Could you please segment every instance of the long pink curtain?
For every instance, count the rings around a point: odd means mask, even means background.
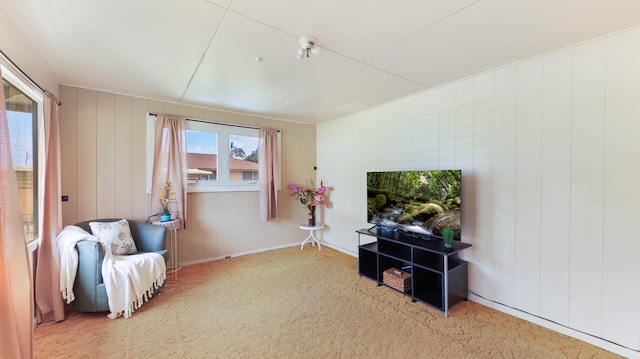
[[[259,128],[259,142],[258,146],[259,158],[259,204],[260,220],[265,221],[278,218],[278,209],[277,192],[280,182],[278,167],[279,169],[279,161],[277,141],[277,130],[273,129]]]
[[[48,92],[44,99],[44,159],[41,173],[43,185],[43,189],[41,193],[42,201],[42,210],[40,211],[42,220],[38,250],[38,258],[36,264],[35,288],[36,310],[38,322],[49,321],[61,321],[65,319],[64,302],[60,290],[60,270],[56,238],[62,228],[61,184],[59,131],[58,108],[58,101]]]
[[[159,114],[157,116],[155,130],[155,140],[154,163],[152,175],[152,182],[150,208],[150,214],[158,213],[161,207],[159,200],[159,195],[166,192],[163,186],[171,180],[171,188],[176,191],[177,210],[176,217],[181,219],[183,228],[186,228],[187,218],[187,175],[186,152],[186,117]]]
[[[5,105],[4,93],[0,90],[0,321],[2,328],[0,335],[0,358],[32,358],[33,344],[33,301],[29,263],[20,206],[17,182],[11,156],[10,141]]]

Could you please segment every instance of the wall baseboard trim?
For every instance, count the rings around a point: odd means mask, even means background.
[[[356,258],[358,257],[357,253],[355,253],[339,246],[337,246],[331,243],[325,242],[321,242],[321,245],[327,247],[331,248],[338,251]]]
[[[256,250],[234,253],[226,255],[196,260],[195,261],[179,262],[180,266],[187,266],[205,263],[236,257],[252,254],[260,253],[278,249],[289,248],[289,247],[300,246],[300,242],[295,242],[297,243],[292,243],[278,246],[263,248]]]
[[[640,351],[633,350],[603,339],[569,328],[548,320],[487,299],[477,295],[476,293],[468,292],[468,300],[488,307],[527,321],[554,331],[574,338],[596,346],[616,354],[629,358],[640,359]]]
[[[286,248],[300,246],[301,242],[292,243],[278,246],[264,248],[257,250],[242,252],[235,253],[216,257],[201,259],[194,261],[183,262],[179,263],[182,266],[187,266],[211,262],[236,257],[270,251],[273,250]],[[322,247],[328,247],[354,257],[358,256],[354,253],[341,247],[325,242],[321,242]]]

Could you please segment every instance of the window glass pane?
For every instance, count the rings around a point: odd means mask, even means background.
[[[258,172],[258,137],[242,135],[229,135],[229,153],[230,157],[229,168],[229,181],[248,181],[257,180]]]
[[[11,84],[3,79],[3,86],[9,130],[11,155],[16,175],[25,234],[27,244],[38,237],[37,178],[37,152],[37,137],[36,133],[37,125],[37,103]]]
[[[213,132],[198,131],[192,130],[186,130],[187,154],[187,165],[188,179],[191,181],[202,181],[217,180],[218,160],[218,134]]]

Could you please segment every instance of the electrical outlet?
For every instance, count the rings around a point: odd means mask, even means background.
[[[67,195],[62,195],[62,199],[61,197],[62,202],[67,202],[69,200],[69,196]]]

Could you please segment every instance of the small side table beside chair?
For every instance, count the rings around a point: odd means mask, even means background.
[[[181,228],[181,223],[180,219],[174,219],[169,221],[156,221],[152,222],[153,225],[160,226],[166,228],[168,233],[168,237],[170,260],[170,265],[167,266],[167,274],[174,273],[174,280],[177,280],[177,272],[181,267],[178,263],[178,255],[177,234],[177,230]]]

